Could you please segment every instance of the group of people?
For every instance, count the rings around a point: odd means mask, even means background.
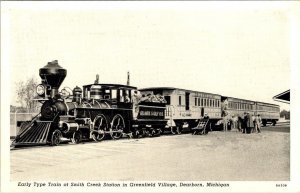
[[[257,115],[253,115],[251,116],[249,112],[244,112],[244,116],[242,117],[237,115],[233,115],[230,117],[229,115],[225,115],[223,118],[223,130],[226,131],[228,130],[228,126],[229,126],[231,130],[237,130],[243,133],[247,133],[248,134],[258,132],[256,133],[260,133],[261,131],[261,126],[262,120],[259,114]]]

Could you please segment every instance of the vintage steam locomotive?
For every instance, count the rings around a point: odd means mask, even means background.
[[[137,95],[137,88],[128,85],[112,84],[99,84],[97,81],[93,84],[83,86],[83,89],[77,86],[70,93],[70,89],[64,88],[59,92],[59,88],[67,74],[67,70],[61,67],[56,60],[49,63],[38,71],[42,80],[41,84],[37,86],[37,93],[41,98],[37,100],[42,103],[40,113],[31,120],[22,124],[20,130],[13,143],[14,146],[21,145],[47,144],[58,145],[63,138],[68,138],[74,143],[78,143],[85,139],[91,139],[98,141],[109,135],[114,139],[118,139],[125,135],[130,135],[137,137],[145,135],[154,136],[159,136],[166,124],[165,115],[165,110],[166,102],[162,96],[151,96],[142,98]]]

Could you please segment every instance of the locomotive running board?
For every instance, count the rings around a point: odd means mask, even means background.
[[[23,126],[25,127],[21,128],[21,132],[16,136],[16,138],[12,144],[12,145],[16,146],[17,145],[36,145],[47,144],[47,140],[49,132],[51,125],[52,122],[50,121],[33,121],[28,124],[27,124]]]

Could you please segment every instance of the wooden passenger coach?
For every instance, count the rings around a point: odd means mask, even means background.
[[[169,130],[173,133],[181,133],[182,131],[189,130],[197,125],[199,120],[206,114],[210,117],[210,123],[215,123],[221,119],[221,95],[209,93],[195,91],[177,88],[171,87],[157,87],[153,88],[148,88],[140,89],[141,94],[145,95],[150,94],[159,94],[164,96],[167,102],[166,119],[168,119],[168,123],[165,130]]]

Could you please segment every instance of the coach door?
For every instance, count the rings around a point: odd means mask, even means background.
[[[190,110],[190,96],[189,98],[190,94],[191,93],[186,92],[185,95],[185,102],[186,110]]]
[[[204,117],[204,107],[202,107],[201,110],[201,117]]]

